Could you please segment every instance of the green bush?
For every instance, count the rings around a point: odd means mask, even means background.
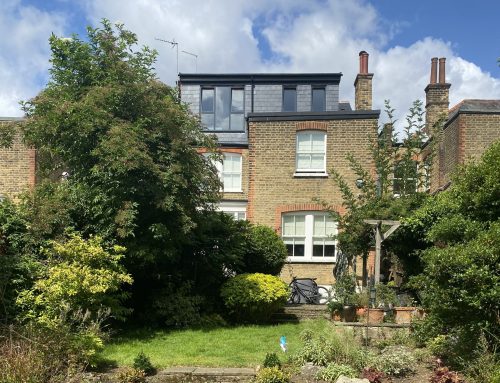
[[[274,353],[266,353],[265,359],[264,360],[263,365],[265,368],[272,367],[281,367],[281,362],[279,358],[276,353],[272,352]]]
[[[275,275],[279,274],[287,258],[287,249],[279,235],[272,229],[267,226],[261,225],[251,225],[246,232],[246,248],[243,259],[244,266],[243,271],[247,273],[262,273]]]
[[[343,375],[347,377],[352,378],[356,377],[357,371],[350,366],[342,364],[330,363],[326,367],[322,369],[316,374],[316,378],[332,383],[336,382],[340,375]]]
[[[267,367],[269,368],[264,368],[260,370],[257,374],[255,379],[255,383],[288,383],[291,377],[287,373],[283,371],[278,367]]]
[[[221,293],[222,298],[229,313],[234,319],[240,322],[263,322],[269,319],[272,314],[286,303],[289,294],[288,287],[282,280],[275,276],[258,273],[253,274],[244,274],[238,275],[230,279],[222,286]]]
[[[141,351],[134,359],[133,363],[133,367],[138,370],[143,370],[146,375],[150,375],[155,374],[156,370],[153,366],[148,356],[144,354],[145,353]]]
[[[408,348],[401,346],[390,346],[385,349],[371,361],[371,367],[383,372],[388,375],[400,377],[401,376],[405,376],[415,371],[416,367],[416,359]]]

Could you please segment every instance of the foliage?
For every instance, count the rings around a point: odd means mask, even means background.
[[[338,301],[331,300],[327,302],[327,309],[329,313],[334,314],[339,314],[342,312],[343,308],[343,303]]]
[[[342,364],[331,363],[326,366],[327,367],[320,369],[316,375],[316,378],[326,381],[326,382],[335,383],[338,378],[342,375],[347,377],[352,378],[356,377],[357,373],[351,366]]]
[[[289,383],[290,377],[287,373],[283,371],[277,366],[273,367],[266,367],[258,371],[255,379],[255,383]]]
[[[243,271],[250,273],[254,273],[258,272],[267,274],[278,275],[280,272],[287,258],[287,250],[280,236],[272,229],[267,226],[261,225],[250,225],[246,235],[246,248],[243,259]]]
[[[397,298],[395,290],[386,284],[382,283],[375,284],[376,292],[376,304],[375,302],[376,307],[389,307],[396,306],[397,302]]]
[[[76,234],[72,234],[66,243],[52,242],[50,247],[42,250],[47,260],[47,267],[42,270],[31,289],[22,291],[18,298],[18,304],[24,307],[24,314],[27,319],[33,319],[41,323],[49,325],[60,322],[62,313],[69,315],[76,312],[88,312],[94,319],[100,310],[109,309],[112,315],[118,319],[123,319],[127,312],[121,305],[121,301],[125,298],[125,294],[121,290],[122,284],[131,284],[132,280],[120,263],[125,249],[119,246],[114,246],[108,250],[103,247],[102,238],[95,237],[85,240]]]
[[[363,379],[367,379],[371,383],[382,383],[382,378],[383,380],[386,376],[383,372],[376,369],[374,368],[368,367],[363,369],[362,373],[362,377]]]
[[[427,138],[424,132],[423,112],[421,101],[415,101],[407,116],[402,139],[399,139],[392,129],[395,122],[393,118],[394,111],[386,100],[386,111],[389,121],[380,132],[377,131],[378,139],[371,142],[371,152],[377,174],[373,174],[362,166],[352,155],[347,158],[357,179],[361,180],[359,191],[354,191],[352,187],[341,174],[334,169],[331,170],[332,176],[343,197],[343,204],[347,209],[348,213],[338,218],[339,222],[338,246],[343,256],[350,262],[357,256],[367,257],[370,247],[375,243],[372,228],[363,221],[367,219],[389,219],[398,220],[411,214],[426,198],[425,193],[418,192],[425,183],[425,174],[415,166],[415,158]],[[413,255],[414,249],[423,247],[418,238],[412,237],[404,241],[391,241],[392,238],[384,242],[388,254],[398,254],[407,272],[416,274],[421,268],[419,259]],[[431,164],[436,142],[431,142],[428,157],[429,165]],[[398,185],[394,183],[393,176],[396,168]],[[393,188],[398,188],[398,199],[393,194]],[[391,247],[391,242],[395,242],[395,248]]]
[[[360,369],[364,367],[371,356],[366,351],[361,349],[356,340],[354,339],[353,334],[346,331],[341,332],[323,331],[314,332],[310,330],[304,330],[301,335],[303,342],[303,347],[295,354],[291,358],[301,364],[310,362],[316,365],[325,366],[332,363],[348,365],[356,369]]]
[[[332,288],[332,295],[334,300],[342,304],[342,305],[355,304],[356,288],[356,279],[355,275],[347,272],[337,277],[335,283]]]
[[[180,102],[176,91],[157,80],[153,68],[156,52],[148,48],[136,49],[137,36],[119,24],[113,25],[106,19],[99,28],[88,28],[86,40],[75,36],[69,39],[52,35],[49,41],[52,53],[49,83],[40,94],[22,105],[27,117],[23,127],[27,143],[36,147],[40,166],[38,176],[45,180],[44,192],[35,194],[31,203],[38,226],[53,239],[60,239],[61,230],[68,227],[81,233],[83,237],[100,236],[106,244],[119,244],[127,248],[126,267],[135,280],[130,301],[138,313],[154,300],[150,291],[159,291],[169,283],[168,275],[196,282],[195,278],[186,278],[185,269],[208,275],[207,268],[197,267],[199,251],[189,251],[191,235],[219,199],[220,182],[214,168],[198,151],[199,146],[214,150],[216,142],[200,130],[200,123]],[[51,220],[43,223],[43,210],[49,210]],[[69,174],[65,182],[59,182],[62,172]],[[208,253],[200,262],[210,259]],[[57,191],[55,199],[50,189]]]
[[[15,124],[0,122],[0,148],[7,148],[11,146],[18,128]]]
[[[407,348],[403,346],[390,346],[385,349],[371,361],[371,367],[383,372],[388,375],[393,376],[405,376],[414,371],[416,367],[416,360],[411,351]]]
[[[166,288],[161,291],[154,294],[155,298],[152,304],[154,319],[150,318],[148,322],[162,324],[168,327],[175,327],[179,328],[186,327],[198,324],[201,319],[200,307],[204,301],[203,297],[192,292],[192,284],[187,282],[176,287],[173,283],[168,284]]]
[[[252,274],[240,274],[228,280],[223,286],[221,290],[221,296],[230,315],[239,321],[246,322],[260,322],[268,320],[274,312],[285,304],[289,294],[287,285],[278,277],[270,275],[258,273]]]
[[[152,364],[148,356],[141,351],[134,359],[133,367],[137,370],[143,370],[146,375],[150,375],[155,374],[156,370]]]
[[[266,356],[263,363],[263,366],[267,368],[268,367],[281,367],[281,362],[279,358],[276,353],[272,352],[273,353],[266,353]]]
[[[75,330],[63,324],[49,328],[31,324],[24,326],[16,326],[12,325],[0,328],[0,382],[30,382],[34,383],[57,382],[66,382],[68,378],[83,370],[88,364],[92,364],[94,357],[93,338],[101,339],[102,335],[98,326],[82,328]]]
[[[429,379],[430,383],[463,383],[464,381],[457,372],[451,371],[448,367],[444,366],[438,360],[438,363]]]
[[[142,370],[135,368],[126,367],[119,371],[116,376],[116,379],[118,383],[145,383],[146,381],[146,373]]]

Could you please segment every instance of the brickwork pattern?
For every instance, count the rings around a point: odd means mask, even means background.
[[[34,149],[26,147],[22,141],[22,137],[20,133],[16,133],[13,144],[8,148],[0,148],[0,196],[5,196],[15,200],[19,194],[34,186],[35,179],[36,154]]]
[[[291,282],[293,276],[296,276],[300,278],[316,278],[316,283],[319,285],[331,285],[334,283],[335,279],[333,275],[333,269],[335,265],[334,263],[286,263],[282,269],[279,277],[287,283]]]
[[[342,206],[342,199],[339,191],[331,177],[295,177],[296,163],[296,135],[297,127],[306,124],[316,124],[316,121],[304,122],[290,121],[268,122],[258,122],[250,121],[249,126],[249,203],[247,215],[251,221],[273,227],[275,222],[274,212],[277,207],[292,204],[309,204],[316,198],[336,206]],[[327,137],[326,166],[327,170],[334,168],[355,188],[356,175],[352,171],[346,158],[347,154],[352,153],[368,170],[373,171],[373,162],[370,151],[370,138],[375,139],[377,119],[354,119],[352,120],[332,120],[327,122]]]
[[[355,110],[372,110],[372,84],[373,74],[358,74],[354,83],[355,89]]]

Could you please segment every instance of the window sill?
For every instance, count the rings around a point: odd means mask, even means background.
[[[330,257],[314,259],[309,258],[293,257],[288,257],[286,262],[295,263],[336,263],[336,257]]]
[[[325,172],[295,172],[293,176],[295,177],[293,178],[328,178],[329,176],[329,174]]]
[[[243,191],[241,190],[222,190],[223,193],[243,193]]]

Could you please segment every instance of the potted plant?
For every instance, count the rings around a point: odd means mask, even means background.
[[[327,309],[331,315],[331,319],[335,321],[340,321],[342,317],[343,305],[344,304],[338,301],[330,300],[327,304]]]
[[[348,322],[353,322],[357,320],[356,313],[356,300],[357,300],[355,275],[347,272],[338,277],[333,287],[333,294],[335,301],[342,304],[342,317],[343,321]]]

